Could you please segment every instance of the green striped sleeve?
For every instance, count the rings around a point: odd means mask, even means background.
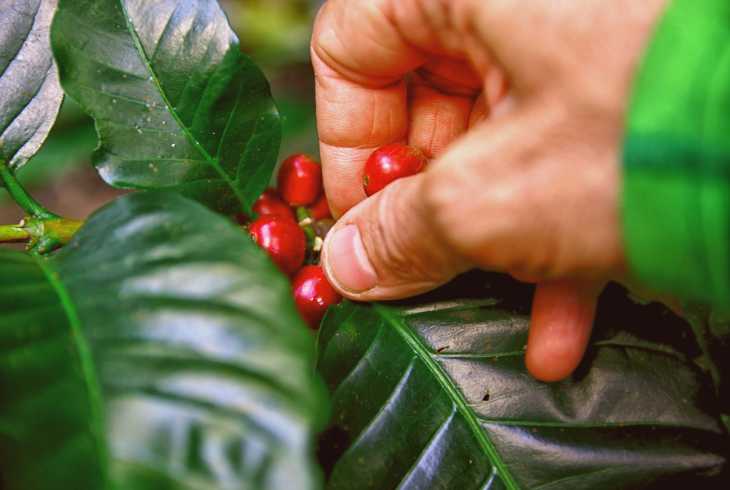
[[[679,295],[682,299],[705,302],[721,309],[730,309],[730,0],[674,0],[670,5],[658,27],[635,79],[624,144],[623,226],[628,260],[633,273],[649,287]]]

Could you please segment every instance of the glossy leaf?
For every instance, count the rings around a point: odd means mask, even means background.
[[[50,48],[49,29],[58,0],[3,0],[0,4],[0,157],[12,170],[16,170],[27,162],[38,150],[46,138],[57,116],[63,97],[56,68]]]
[[[314,374],[314,342],[295,311],[287,281],[239,228],[199,205],[176,194],[140,193],[123,197],[94,215],[65,249],[48,259],[0,250],[0,305],[4,318],[0,334],[0,471],[3,489],[259,489],[317,488],[319,477],[311,453],[314,433],[326,418],[323,387]]]
[[[266,80],[258,68],[240,52],[239,42],[216,0],[61,0],[52,31],[52,40],[64,88],[95,120],[101,143],[93,159],[103,179],[114,186],[140,189],[163,188],[176,190],[201,201],[218,210],[227,211],[250,206],[267,184],[273,171],[280,141],[280,121]]]
[[[498,296],[502,288],[474,288],[479,279],[469,278],[470,294],[454,297],[452,289],[411,303],[391,306],[345,303],[328,315],[320,335],[319,367],[332,393],[333,419],[320,444],[321,459],[329,476],[329,489],[574,489],[616,489],[657,488],[694,483],[703,488],[720,488],[727,479],[727,438],[709,378],[689,358],[697,352],[683,322],[653,308],[646,309],[615,298],[602,307],[587,359],[571,379],[549,385],[530,378],[523,365],[529,317]],[[527,295],[515,304],[530,304]]]
[[[730,314],[719,311],[713,311],[708,307],[700,305],[683,305],[683,311],[692,327],[695,337],[702,352],[702,363],[713,379],[720,403],[720,408],[726,419],[726,423],[730,422]]]

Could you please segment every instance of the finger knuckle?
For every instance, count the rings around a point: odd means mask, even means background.
[[[452,245],[460,233],[461,221],[459,208],[463,202],[463,188],[451,172],[427,172],[424,177],[422,196],[426,212],[430,217],[434,231]]]

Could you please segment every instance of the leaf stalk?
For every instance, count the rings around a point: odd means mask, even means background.
[[[58,216],[50,212],[34,199],[24,188],[17,179],[3,159],[0,159],[0,179],[4,185],[13,200],[32,218],[48,220],[60,218]]]

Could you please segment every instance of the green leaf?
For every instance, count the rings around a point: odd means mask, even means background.
[[[61,0],[52,30],[52,41],[64,88],[95,120],[101,143],[93,159],[103,179],[113,186],[142,189],[173,189],[203,202],[217,210],[228,212],[249,207],[267,185],[272,174],[279,148],[281,128],[278,114],[263,74],[240,50],[239,43],[216,0]]]
[[[691,326],[697,342],[702,352],[701,361],[704,368],[709,372],[713,379],[720,403],[720,409],[726,416],[730,414],[730,314],[720,311],[714,311],[706,306],[695,304],[683,304],[683,312]]]
[[[314,373],[314,341],[295,311],[288,282],[240,229],[202,206],[173,193],[140,193],[124,196],[95,214],[64,249],[49,259],[0,250],[0,309],[4,312],[0,338],[0,473],[4,489],[145,489],[318,488],[319,476],[313,461],[313,435],[325,422],[324,388]]]
[[[572,378],[556,384],[544,384],[529,376],[524,367],[524,346],[527,338],[528,316],[513,305],[529,305],[529,293],[516,303],[499,293],[504,287],[484,289],[478,276],[470,276],[466,282],[468,294],[453,295],[453,288],[411,303],[388,306],[345,303],[329,314],[321,331],[318,367],[332,393],[333,419],[320,444],[320,457],[329,476],[329,489],[515,489],[519,488],[566,489],[668,488],[669,481],[678,486],[692,482],[706,488],[726,482],[728,438],[720,419],[709,377],[697,368],[682,349],[691,343],[676,318],[620,300],[604,301],[587,359]],[[660,340],[655,329],[668,329]]]
[[[58,0],[4,0],[0,4],[0,161],[4,161],[14,171],[24,165],[38,150],[45,140],[57,116],[63,97],[50,47],[49,28]]]

